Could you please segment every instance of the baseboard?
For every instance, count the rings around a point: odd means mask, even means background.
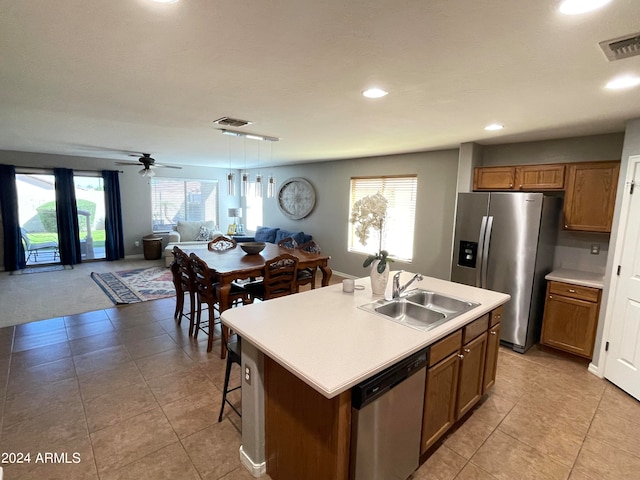
[[[144,259],[144,254],[140,253],[142,254],[126,255],[125,256],[125,260]]]
[[[600,378],[603,378],[604,376],[599,367],[593,363],[590,363],[588,369],[589,372],[595,375]]]
[[[256,478],[264,476],[266,473],[266,461],[259,464],[254,463],[250,457],[244,452],[242,444],[239,449],[239,454],[241,463],[249,472],[252,476]]]

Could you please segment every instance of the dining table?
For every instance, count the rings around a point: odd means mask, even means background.
[[[295,256],[298,260],[298,269],[312,268],[316,267],[322,272],[322,279],[321,283],[323,287],[329,285],[332,271],[328,264],[331,256],[321,253],[312,253],[297,249],[289,249],[270,243],[265,243],[265,247],[259,254],[249,254],[244,252],[239,243],[235,248],[219,251],[214,251],[207,248],[182,248],[187,255],[193,253],[205,261],[208,267],[217,273],[219,280],[216,286],[216,292],[219,303],[220,313],[230,308],[229,295],[233,281],[249,279],[264,276],[264,269],[266,261],[285,253]],[[221,358],[226,358],[226,346],[222,341]]]

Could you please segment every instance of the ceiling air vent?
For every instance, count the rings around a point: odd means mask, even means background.
[[[640,55],[640,32],[601,42],[599,44],[609,61],[614,61],[634,56]]]
[[[228,117],[222,117],[212,122],[223,126],[229,126],[238,128],[241,127],[251,124],[252,122],[247,121]]]

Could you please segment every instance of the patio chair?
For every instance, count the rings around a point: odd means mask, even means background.
[[[42,251],[46,251],[51,252],[53,249],[53,261],[55,262],[59,256],[58,243],[54,241],[45,242],[37,243],[33,243],[29,240],[27,232],[24,228],[20,229],[22,239],[23,239],[25,246],[25,252],[27,253],[27,257],[26,262],[28,263],[33,255],[34,262],[38,262],[38,253]]]

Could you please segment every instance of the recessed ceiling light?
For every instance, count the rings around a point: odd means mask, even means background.
[[[560,12],[567,15],[576,15],[588,12],[599,8],[609,3],[612,0],[566,0],[561,3],[559,10]]]
[[[504,127],[504,125],[493,123],[495,124],[490,124],[484,127],[486,128],[483,128],[487,131],[495,131],[502,130]]]
[[[388,92],[379,88],[372,88],[362,91],[362,95],[368,98],[380,98],[385,96],[389,93]]]
[[[630,88],[640,85],[640,77],[628,75],[626,76],[622,76],[617,78],[610,81],[606,84],[605,88],[613,90],[616,90]]]
[[[179,1],[177,0],[153,0],[154,2],[159,3],[176,3]]]

